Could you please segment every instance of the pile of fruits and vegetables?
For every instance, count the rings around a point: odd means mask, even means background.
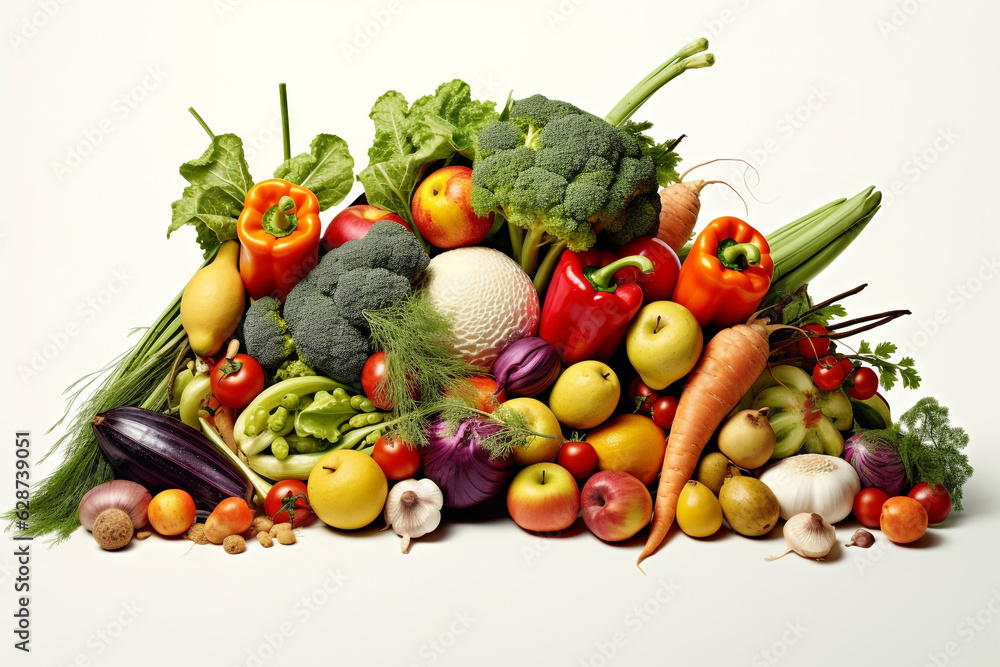
[[[61,441],[64,462],[34,491],[28,533],[65,538],[81,525],[108,551],[157,533],[222,546],[230,553],[285,543],[323,523],[346,533],[381,524],[401,536],[403,553],[456,510],[505,499],[511,519],[525,531],[556,533],[581,520],[601,541],[646,540],[638,562],[660,549],[674,524],[695,539],[727,529],[752,538],[782,527],[789,551],[821,559],[838,543],[834,525],[852,515],[864,526],[849,544],[911,543],[962,506],[962,486],[971,475],[964,430],[949,424],[947,408],[928,397],[894,419],[880,388],[920,386],[914,361],[870,333],[908,310],[848,316],[849,299],[866,284],[833,296],[809,294],[808,284],[860,235],[880,208],[875,188],[829,202],[764,234],[740,214],[699,221],[700,196],[722,182],[686,176],[714,159],[679,172],[684,135],[654,138],[653,125],[633,118],[645,101],[675,76],[715,63],[699,39],[653,70],[603,117],[539,94],[500,103],[472,99],[469,85],[454,79],[411,104],[396,90],[381,95],[369,114],[376,130],[366,166],[358,171],[343,139],[320,133],[302,154],[292,156],[285,87],[280,87],[285,159],[265,181],[253,178],[238,136],[217,133],[192,109],[210,141],[204,153],[179,168],[188,185],[173,206],[168,234],[193,226],[203,263],[133,348],[75,388]],[[357,178],[365,194],[324,223],[321,215],[347,198]]]

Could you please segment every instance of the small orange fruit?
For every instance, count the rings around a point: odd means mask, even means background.
[[[598,470],[620,470],[630,473],[648,486],[655,480],[661,469],[666,447],[666,433],[646,416],[634,414],[625,414],[614,418],[588,433],[587,440],[598,453]]]
[[[174,536],[184,533],[196,520],[196,508],[193,500],[189,493],[180,489],[170,489],[161,492],[152,498],[147,511],[150,524],[157,533],[166,536]]]

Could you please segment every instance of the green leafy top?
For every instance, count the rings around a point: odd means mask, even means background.
[[[788,302],[781,306],[781,319],[782,323],[801,327],[810,324],[818,324],[827,327],[833,319],[847,317],[847,311],[842,305],[834,303],[818,309],[813,309],[813,301],[805,286],[786,296],[783,300]]]
[[[282,179],[309,189],[317,196],[322,211],[341,202],[350,191],[353,184],[353,175],[354,161],[344,140],[337,136],[328,134],[318,134],[310,144],[310,153],[303,153],[284,162],[275,170],[274,177]]]
[[[370,114],[375,126],[375,139],[369,151],[369,165],[358,174],[370,204],[395,213],[412,224],[410,201],[426,165],[437,160],[448,159],[458,154],[472,159],[476,138],[480,130],[498,117],[494,102],[472,100],[470,86],[459,79],[438,86],[434,94],[420,98],[410,106],[403,95],[396,91],[388,91],[377,100]]]
[[[886,390],[890,389],[895,385],[897,378],[897,373],[905,388],[915,388],[919,387],[921,379],[914,366],[915,362],[911,357],[905,357],[895,363],[888,360],[897,350],[897,346],[890,342],[884,342],[877,344],[873,350],[867,341],[861,341],[857,351],[857,356],[861,357],[868,363],[878,370],[880,383]]]
[[[213,137],[208,148],[201,157],[183,164],[180,168],[180,174],[191,184],[184,189],[183,196],[172,204],[172,220],[167,233],[168,238],[176,230],[187,224],[194,225],[197,231],[197,238],[206,258],[210,257],[221,244],[236,237],[236,221],[243,207],[246,195],[253,183],[244,154],[242,141],[234,134],[224,134]]]
[[[925,481],[933,485],[943,484],[952,496],[955,509],[962,510],[962,487],[974,472],[966,455],[962,451],[969,442],[969,436],[963,428],[950,426],[948,408],[939,404],[936,399],[929,397],[920,400],[900,418],[898,423],[889,429],[872,433],[877,437],[884,437],[895,443],[903,462],[908,480],[912,486]]]

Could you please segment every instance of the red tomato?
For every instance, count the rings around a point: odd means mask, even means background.
[[[372,454],[373,460],[379,465],[386,477],[395,480],[409,479],[415,475],[420,466],[420,455],[417,449],[408,445],[402,440],[398,438],[388,439],[383,435],[375,443]]]
[[[649,414],[652,410],[653,404],[659,397],[658,393],[650,388],[642,381],[640,377],[636,377],[630,384],[628,393],[629,401],[632,407],[633,411],[639,414]]]
[[[659,397],[652,406],[651,418],[654,423],[665,431],[669,431],[671,427],[675,417],[679,401],[677,397],[668,395]]]
[[[313,515],[307,498],[307,486],[304,481],[293,479],[288,479],[277,482],[267,494],[264,504],[265,513],[276,523],[292,523],[294,528],[306,522]],[[289,508],[293,516],[290,515]]]
[[[619,248],[615,253],[621,257],[640,255],[646,257],[652,262],[654,270],[648,274],[638,271],[636,283],[642,288],[645,303],[671,299],[677,282],[681,267],[681,263],[673,249],[664,241],[656,237],[640,237]]]
[[[241,409],[245,407],[265,388],[265,376],[262,366],[252,357],[245,354],[238,354],[232,358],[223,358],[213,366],[210,377],[212,393],[221,405],[235,409]]]
[[[952,498],[946,487],[942,484],[932,486],[926,482],[918,483],[909,493],[908,497],[917,500],[924,508],[928,515],[928,523],[933,524],[942,523],[950,513],[952,506]]]
[[[798,343],[798,348],[801,354],[806,357],[812,359],[819,359],[828,353],[831,341],[827,338],[821,338],[810,335],[809,337],[800,339]],[[809,324],[802,327],[802,329],[818,336],[825,336],[829,333],[824,326],[817,324]]]
[[[853,513],[860,523],[866,527],[871,528],[878,528],[880,524],[880,519],[882,508],[886,500],[888,500],[888,495],[880,489],[872,487],[864,489],[855,497],[853,507]]]
[[[813,380],[817,388],[824,391],[835,391],[841,386],[853,369],[853,364],[847,359],[840,359],[839,361],[832,355],[826,357],[817,363],[812,374]]]
[[[896,496],[889,499],[884,503],[880,517],[880,526],[883,533],[893,542],[903,544],[914,542],[919,539],[925,534],[928,523],[928,515],[922,504],[915,499],[905,496]]]
[[[867,367],[860,367],[853,372],[851,378],[853,383],[849,393],[850,397],[860,400],[865,400],[875,395],[879,385],[879,379],[875,371]]]
[[[577,479],[583,479],[589,477],[594,471],[598,464],[598,456],[593,446],[583,441],[568,441],[561,446],[558,452],[556,462],[567,470]]]
[[[384,386],[386,371],[385,351],[378,351],[369,357],[362,369],[361,381],[364,393],[376,407],[382,410],[391,410],[392,402],[385,394]]]

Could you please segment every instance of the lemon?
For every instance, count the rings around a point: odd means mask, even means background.
[[[222,245],[212,263],[200,269],[191,279],[184,290],[180,305],[181,322],[193,351],[201,356],[210,356],[219,351],[238,326],[245,306],[245,288],[238,269],[240,247],[237,241],[229,241]]]
[[[624,414],[606,422],[589,433],[586,439],[594,448],[598,455],[598,470],[620,470],[630,473],[647,486],[655,480],[661,469],[666,445],[665,433],[647,417],[634,414]]]
[[[692,537],[707,537],[716,533],[722,525],[723,513],[720,502],[707,486],[692,479],[685,484],[679,495],[676,513],[676,521],[681,530]]]

